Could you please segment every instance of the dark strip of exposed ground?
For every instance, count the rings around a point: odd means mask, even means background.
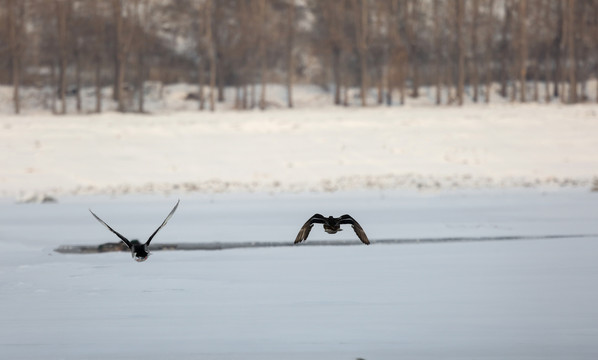
[[[311,240],[296,245],[291,242],[270,242],[266,241],[246,242],[216,242],[194,243],[177,243],[173,244],[157,243],[150,246],[150,251],[175,250],[202,250],[206,251],[211,250],[222,250],[244,248],[280,247],[301,246],[342,246],[363,245],[358,239],[353,240]],[[371,240],[372,245],[421,244],[441,243],[495,241],[516,240],[531,240],[554,239],[577,238],[598,237],[598,234],[561,234],[559,235],[532,235],[508,236],[453,237],[425,238],[412,238]],[[79,254],[98,253],[120,251],[130,251],[123,243],[106,243],[98,245],[62,245],[55,249],[56,252],[68,254]]]

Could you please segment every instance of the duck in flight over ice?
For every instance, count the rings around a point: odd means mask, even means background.
[[[166,218],[162,223],[151,235],[145,243],[134,243],[130,241],[122,235],[113,229],[89,209],[91,213],[99,222],[105,226],[112,232],[120,238],[128,247],[131,251],[133,259],[136,261],[141,262],[147,260],[149,253],[149,244],[153,238],[161,228],[165,226],[176,210],[179,204],[180,200],[178,200],[176,204]]]
[[[363,229],[358,222],[349,215],[346,214],[339,217],[334,217],[332,216],[326,217],[316,213],[302,226],[294,242],[296,244],[306,240],[314,224],[323,224],[324,230],[331,235],[343,230],[339,227],[344,224],[351,224],[358,237],[364,244],[368,245],[371,244]]]

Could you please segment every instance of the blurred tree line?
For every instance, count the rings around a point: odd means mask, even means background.
[[[233,87],[235,108],[267,108],[266,84],[275,82],[287,84],[289,108],[293,106],[293,83],[319,84],[330,90],[334,104],[349,105],[349,89],[358,88],[361,105],[386,104],[403,104],[406,96],[418,97],[421,86],[433,87],[436,104],[463,104],[465,96],[476,102],[489,102],[494,95],[518,102],[559,100],[564,103],[575,103],[589,100],[587,82],[598,73],[598,0],[19,0],[0,0],[0,84],[12,84],[15,113],[20,111],[20,86],[27,86],[51,89],[51,106],[55,113],[67,113],[67,96],[76,96],[76,111],[82,111],[81,88],[95,88],[95,108],[85,110],[102,111],[102,89],[109,86],[120,111],[143,111],[147,81],[162,84],[182,82],[197,84],[197,92],[191,95],[201,109],[214,109],[215,102],[225,100],[224,87]]]

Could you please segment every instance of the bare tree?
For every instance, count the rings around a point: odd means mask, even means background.
[[[544,76],[545,96],[544,100],[547,104],[550,102],[552,94],[551,95],[550,85],[552,74],[552,59],[550,58],[551,46],[551,39],[552,33],[548,32],[544,35],[546,44],[544,45],[543,52],[543,58]],[[551,29],[552,22],[550,0],[545,0],[541,2],[544,9],[543,14],[543,26],[547,29]]]
[[[388,11],[387,22],[387,30],[389,41],[388,57],[387,86],[387,97],[386,102],[388,106],[392,106],[393,96],[393,92],[397,84],[397,78],[398,68],[400,65],[399,60],[399,56],[401,49],[401,45],[398,30],[398,13],[399,9],[398,0],[391,0]]]
[[[146,72],[146,65],[144,60],[146,56],[146,48],[147,37],[146,35],[147,29],[145,25],[148,21],[149,8],[152,4],[149,2],[145,2],[140,9],[138,0],[134,1],[136,20],[135,25],[135,29],[137,33],[136,49],[137,55],[137,87],[136,85],[138,96],[138,113],[145,113],[144,105],[145,97],[145,92],[144,88]]]
[[[567,41],[568,63],[569,91],[569,103],[577,103],[577,78],[576,73],[577,61],[575,51],[575,41],[576,21],[575,16],[576,0],[568,0],[567,5],[567,15],[566,19],[567,27]]]
[[[229,38],[227,21],[224,13],[227,7],[225,2],[221,0],[212,1],[211,4],[212,11],[211,15],[213,19],[210,21],[212,28],[212,42],[216,59],[215,64],[215,73],[217,85],[217,102],[223,102],[225,98],[224,93],[224,69],[226,57],[226,43]]]
[[[207,44],[206,46],[207,41],[205,37],[205,17],[204,13],[208,10],[205,3],[197,2],[197,15],[195,19],[196,31],[196,46],[197,68],[198,103],[198,109],[202,111],[205,107],[204,82],[204,61]]]
[[[333,101],[335,105],[340,105],[343,103],[342,98],[342,88],[345,83],[344,75],[342,71],[343,63],[348,41],[345,29],[345,24],[347,19],[346,12],[346,0],[338,0],[336,1],[314,1],[313,6],[313,13],[318,16],[320,27],[318,30],[322,32],[322,36],[316,36],[315,45],[317,49],[327,49],[326,55],[329,59],[328,64],[330,66],[332,74],[332,81],[334,85],[334,92]]]
[[[69,0],[69,6],[68,13],[71,14],[71,18],[70,23],[72,28],[80,29],[76,33],[71,35],[72,43],[72,52],[75,69],[75,86],[76,108],[77,112],[82,112],[82,98],[81,96],[82,84],[83,48],[84,37],[89,37],[88,28],[87,24],[84,24],[80,19],[81,15],[84,15],[83,12],[77,13],[74,8],[75,2],[74,0]]]
[[[389,10],[385,8],[387,1],[374,1],[375,13],[373,20],[373,27],[370,32],[372,40],[370,40],[370,50],[369,52],[373,62],[372,66],[376,69],[377,95],[377,104],[383,104],[384,100],[384,81],[388,78],[384,75],[387,71],[388,63],[389,33],[385,32],[387,28],[384,23],[388,21]]]
[[[68,57],[68,50],[69,40],[67,30],[68,13],[69,5],[66,0],[55,0],[55,6],[57,23],[58,53],[59,57],[58,61],[59,69],[59,89],[58,87],[59,98],[61,102],[61,114],[66,114],[67,110],[66,95],[67,88],[66,79],[66,73]]]
[[[256,29],[256,20],[259,15],[259,8],[255,6],[256,2],[240,1],[239,11],[235,13],[238,23],[240,35],[234,47],[234,53],[231,57],[236,60],[234,67],[236,73],[236,77],[242,89],[239,107],[243,109],[255,108],[255,85],[257,70],[259,59],[257,55],[255,49],[259,47],[259,33]]]
[[[408,3],[402,0],[398,8],[399,14],[399,22],[404,24],[407,29],[405,32],[404,41],[399,47],[400,51],[397,52],[397,81],[399,89],[399,104],[404,105],[405,101],[406,91],[405,87],[407,70],[409,63],[410,48],[411,48],[410,42],[408,18],[409,18],[409,10]],[[414,90],[418,90],[414,86]]]
[[[292,96],[294,73],[294,55],[293,53],[294,49],[295,27],[295,0],[288,0],[287,9],[287,67],[287,103],[289,108],[293,108],[293,96]]]
[[[536,0],[531,3],[532,6],[528,8],[530,16],[529,21],[536,26],[530,27],[530,36],[528,40],[530,45],[530,53],[531,67],[533,71],[533,92],[532,99],[535,103],[539,101],[539,82],[541,63],[544,63],[545,59],[545,50],[544,52],[545,42],[542,33],[544,30],[543,18],[544,12],[543,0]]]
[[[519,4],[519,40],[518,40],[520,48],[519,51],[519,71],[520,93],[520,101],[525,103],[526,99],[526,87],[527,65],[528,52],[527,31],[527,6],[526,8],[527,1],[520,1]]]
[[[213,0],[206,0],[206,5],[204,14],[206,18],[204,18],[206,29],[206,33],[205,37],[207,41],[207,49],[209,58],[210,78],[210,90],[209,97],[210,111],[215,111],[215,100],[214,96],[216,77],[216,57],[213,38],[212,29],[212,25],[211,21],[213,8]]]
[[[465,54],[464,43],[463,29],[464,17],[464,0],[457,0],[456,4],[457,8],[456,14],[456,26],[457,48],[457,59],[458,63],[457,70],[457,100],[459,106],[463,105],[464,89],[464,80],[465,76],[464,71]]]
[[[93,53],[94,75],[95,99],[95,112],[99,114],[102,110],[102,88],[101,73],[103,62],[105,49],[103,45],[105,42],[105,28],[103,16],[103,8],[104,2],[99,0],[91,1],[92,16],[94,35],[92,38],[95,45]]]
[[[115,24],[115,32],[114,43],[115,47],[114,64],[115,76],[113,94],[113,98],[118,102],[118,110],[122,112],[126,110],[124,93],[125,73],[125,69],[127,61],[131,48],[133,37],[135,32],[131,30],[129,22],[125,22],[124,13],[131,15],[132,11],[131,7],[134,7],[134,3],[126,2],[123,0],[112,0],[112,7]],[[130,20],[128,16],[126,20]]]
[[[20,94],[21,78],[21,68],[22,56],[24,49],[24,40],[23,36],[25,19],[24,21],[25,14],[24,1],[11,0],[7,0],[7,6],[6,10],[7,16],[8,38],[8,51],[10,55],[10,63],[13,92],[14,113],[20,114],[21,104]]]
[[[266,26],[267,14],[266,9],[267,9],[265,0],[259,0],[260,38],[259,44],[260,62],[261,69],[260,70],[260,77],[261,89],[259,107],[262,111],[266,109],[266,66],[267,62],[266,55]]]
[[[557,17],[555,29],[555,35],[553,39],[552,45],[553,53],[552,51],[554,65],[553,78],[553,96],[558,98],[560,93],[559,87],[561,80],[562,75],[561,50],[563,39],[564,22],[563,11],[563,1],[556,1],[556,17]]]
[[[479,5],[479,0],[472,0],[472,12],[471,37],[471,58],[472,78],[473,92],[472,99],[474,102],[478,102],[479,84],[479,73],[478,66],[479,62],[478,55],[478,37],[477,39],[478,31]]]
[[[412,72],[412,89],[411,96],[415,98],[419,97],[419,69],[420,65],[418,59],[419,55],[419,49],[418,32],[416,28],[419,24],[419,0],[405,0],[403,9],[404,13],[403,21],[405,22],[405,31],[409,54],[407,60]]]
[[[360,79],[361,89],[360,94],[362,106],[367,106],[367,93],[368,89],[367,68],[367,47],[368,25],[368,12],[366,0],[354,0],[355,13],[356,33],[357,52],[359,56],[360,70]]]
[[[491,98],[492,82],[493,78],[492,75],[493,73],[491,64],[491,60],[494,54],[493,42],[492,42],[494,34],[494,0],[489,0],[488,3],[487,14],[488,18],[486,22],[486,40],[484,62],[485,80],[486,84],[485,89],[485,102],[489,103]]]
[[[118,101],[121,97],[122,84],[120,83],[121,79],[121,69],[124,65],[122,63],[122,38],[123,34],[122,27],[122,0],[111,0],[112,9],[114,22],[115,22],[114,31],[114,43],[116,48],[114,51],[114,71],[113,94],[112,93],[113,100]]]
[[[504,2],[504,18],[501,31],[501,36],[499,52],[500,54],[500,94],[503,98],[507,98],[508,92],[507,87],[510,76],[509,66],[511,55],[511,49],[512,47],[509,41],[511,26],[512,28],[512,10],[509,1],[505,0]]]
[[[434,47],[436,51],[434,58],[435,78],[435,86],[436,90],[435,95],[435,101],[436,105],[441,105],[441,89],[442,75],[441,64],[443,63],[442,58],[441,38],[440,25],[440,0],[434,0],[433,3],[434,43]]]

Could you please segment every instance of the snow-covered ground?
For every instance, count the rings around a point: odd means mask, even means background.
[[[343,108],[327,107],[295,110],[194,112],[152,115],[120,114],[111,113],[83,116],[0,116],[0,196],[23,200],[38,195],[149,193],[243,191],[322,191],[373,188],[410,188],[414,189],[551,186],[579,186],[589,189],[598,173],[598,105],[565,106],[564,105],[484,105],[461,108],[426,107],[362,108]]]
[[[321,104],[294,110],[191,112],[157,112],[152,115],[118,114],[51,116],[41,113],[0,117],[0,359],[357,359],[598,359],[598,261],[598,192],[592,192],[598,173],[598,105],[473,105],[462,108],[434,107],[418,104],[389,108],[338,108]],[[135,263],[127,253],[75,255],[53,252],[58,246],[68,244],[93,245],[118,240],[88,213],[90,208],[125,236],[146,240],[180,197],[182,203],[172,219],[155,237],[156,243],[293,241],[301,225],[315,212],[327,215],[351,214],[362,224],[373,245],[361,245],[350,227],[333,236],[315,226],[307,241],[339,239],[356,241],[356,247],[303,246],[212,251],[157,251],[144,263]],[[413,238],[469,238],[496,236],[535,236],[534,240],[460,242],[436,244],[385,245],[375,240]],[[37,203],[44,195],[58,200],[54,203]]]

